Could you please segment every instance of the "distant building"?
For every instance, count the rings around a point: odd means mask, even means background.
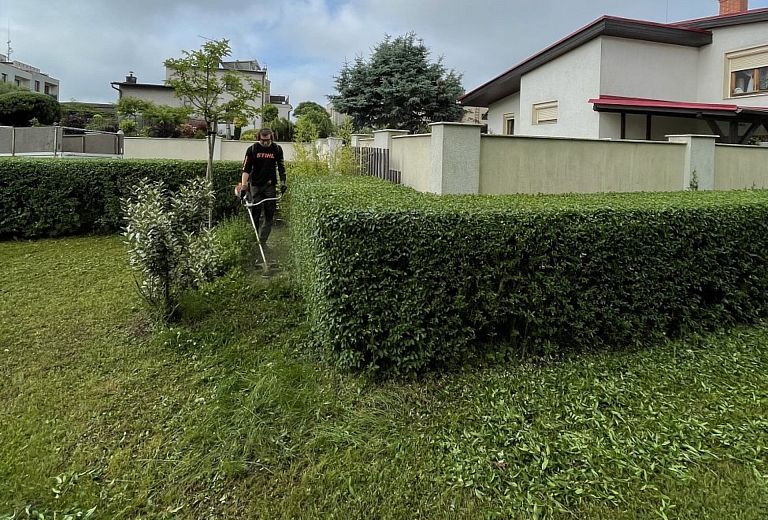
[[[51,77],[35,67],[15,60],[9,61],[6,55],[0,54],[0,82],[5,83],[10,83],[34,92],[44,93],[58,100],[59,92],[59,80]]]
[[[349,115],[339,112],[334,108],[332,102],[326,105],[326,110],[329,114],[330,118],[334,125],[339,126],[345,123],[347,121],[352,119]]]
[[[126,97],[132,97],[163,105],[179,107],[183,106],[182,100],[175,96],[174,89],[163,84],[157,84],[139,83],[137,77],[131,72],[123,82],[111,82],[112,87],[119,92],[119,99]],[[222,62],[217,74],[222,75],[227,71],[235,71],[244,79],[260,84],[262,88],[260,95],[251,105],[258,110],[274,96],[270,96],[270,83],[266,68],[262,68],[256,60],[236,61]],[[260,128],[262,123],[261,116],[257,115],[245,128]],[[174,71],[166,66],[166,79],[171,79]],[[284,97],[287,103],[288,96]],[[279,111],[281,106],[277,105]]]
[[[277,107],[278,109],[278,118],[290,119],[290,114],[293,109],[293,107],[290,103],[288,96],[274,95],[275,96],[270,95],[269,99],[269,103]]]

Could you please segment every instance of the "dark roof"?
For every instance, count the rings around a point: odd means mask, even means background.
[[[125,86],[135,88],[151,88],[170,89],[174,88],[166,85],[158,84],[129,83],[131,82],[112,82],[111,85],[117,85],[121,87]]]
[[[495,78],[460,97],[459,101],[462,105],[473,106],[486,106],[519,90],[521,77],[525,74],[600,36],[609,36],[694,47],[701,47],[712,43],[712,34],[708,31],[694,28],[680,27],[665,24],[607,16],[603,16],[522,62]]]
[[[678,22],[669,25],[691,28],[708,29],[768,21],[768,8],[763,8],[727,15],[720,15]]]

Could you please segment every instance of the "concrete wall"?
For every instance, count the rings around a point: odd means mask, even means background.
[[[675,143],[661,143],[525,137],[482,136],[480,154],[480,194],[599,192],[672,191],[683,189],[683,173],[686,146]]]
[[[761,147],[717,144],[715,148],[715,165],[714,190],[723,190],[753,188],[768,188],[768,147]]]
[[[515,122],[516,134],[523,135],[550,136],[563,136],[593,138],[599,137],[599,116],[586,101],[599,94],[601,66],[601,39],[597,38],[566,54],[524,75],[521,81],[519,116]],[[558,100],[559,114],[557,124],[533,124],[533,104]],[[494,110],[494,125],[500,124],[501,113]]]
[[[61,152],[66,152],[92,154],[116,155],[120,154],[119,140],[117,135],[101,134],[88,134],[86,135],[63,135],[62,140]]]
[[[124,157],[130,159],[140,158],[145,159],[170,159],[193,160],[207,160],[208,156],[207,140],[202,139],[143,138],[126,137],[124,147],[125,151]],[[214,151],[214,160],[226,160],[243,161],[246,148],[254,142],[248,141],[229,141],[217,139]],[[291,161],[295,158],[294,145],[290,142],[280,142],[279,145],[283,148],[285,161]]]
[[[392,147],[390,151],[390,169],[401,171],[401,183],[422,192],[430,191],[431,155],[431,134],[426,134],[394,137],[392,141]]]
[[[194,160],[207,160],[208,155],[206,140],[198,139],[148,138],[130,137],[126,137],[124,144],[124,158],[129,159],[171,159]]]

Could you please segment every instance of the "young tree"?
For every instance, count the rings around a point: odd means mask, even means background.
[[[305,101],[298,104],[293,114],[297,117],[297,121],[303,118],[311,122],[316,129],[319,138],[327,138],[333,134],[334,126],[326,109],[317,103],[310,101]]]
[[[262,107],[262,119],[265,124],[274,121],[278,118],[279,114],[279,110],[275,105],[271,104],[267,104]]]
[[[415,132],[432,122],[441,121],[458,121],[462,115],[462,109],[457,103],[458,97],[462,94],[461,75],[452,70],[447,70],[440,59],[433,63],[429,60],[430,50],[412,32],[394,39],[389,36],[376,46],[368,61],[359,56],[352,64],[346,63],[335,80],[338,94],[329,97],[335,109],[352,117],[354,127],[395,128],[406,129]]]
[[[258,110],[250,103],[257,99],[261,90],[261,85],[251,80],[245,80],[234,71],[220,68],[224,58],[232,55],[228,39],[206,41],[199,50],[191,51],[182,50],[183,58],[168,58],[163,64],[173,72],[171,78],[166,80],[166,84],[174,88],[176,96],[184,101],[194,113],[205,121],[207,128],[208,152],[207,180],[212,180],[213,156],[217,126],[220,121],[233,122],[236,117],[252,117]],[[209,226],[212,226],[212,208],[209,208]]]

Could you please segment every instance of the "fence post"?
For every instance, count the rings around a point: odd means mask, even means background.
[[[430,191],[437,194],[480,194],[480,159],[481,125],[444,122],[431,123],[431,172]]]
[[[11,155],[15,157],[16,139],[16,129],[14,125],[10,128],[12,129],[11,138]]]
[[[686,143],[686,153],[683,168],[682,189],[690,189],[695,186],[699,190],[714,190],[715,182],[715,149],[716,139],[720,136],[710,135],[666,135],[667,139],[671,142]]]

